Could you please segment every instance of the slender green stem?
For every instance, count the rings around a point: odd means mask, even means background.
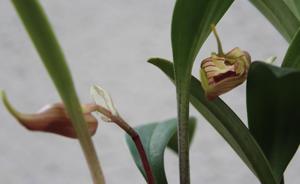
[[[75,130],[89,167],[93,180],[94,184],[104,184],[104,178],[96,152],[88,130],[87,124],[85,123],[81,108],[75,89],[69,69],[62,51],[55,36],[44,12],[37,0],[12,0],[13,4],[40,56],[60,95],[66,107],[68,113],[72,121]]]
[[[180,184],[189,184],[190,182],[190,177],[189,156],[189,129],[188,125],[189,113],[189,94],[182,91],[180,87],[184,87],[178,84],[177,88],[177,92],[178,112],[178,127],[177,125],[178,132],[177,130],[178,138],[178,144],[179,164],[180,180]],[[184,83],[189,86],[189,82]]]
[[[216,26],[212,24],[211,27],[213,33],[216,39],[218,47],[218,55],[220,56],[224,56],[224,54],[221,42],[215,27]]]

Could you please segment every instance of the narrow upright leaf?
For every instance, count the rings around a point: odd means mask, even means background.
[[[190,92],[191,98],[190,100],[192,104],[208,121],[228,143],[240,157],[254,174],[256,175],[263,184],[278,184],[275,180],[274,176],[269,163],[263,152],[255,140],[252,136],[248,129],[234,112],[219,98],[217,98],[213,101],[208,101],[203,90],[200,82],[196,78],[192,77],[191,90]],[[167,61],[167,60],[156,58],[154,59],[150,59],[149,62],[160,68],[174,83],[174,78],[173,67],[172,63]]]
[[[178,124],[178,132],[180,172],[180,179],[181,183],[189,184],[189,164],[188,141],[188,128],[189,106],[188,108],[189,100],[189,92],[192,66],[199,50],[211,31],[211,24],[216,24],[224,14],[232,3],[234,0],[177,0],[174,10],[173,15],[171,33],[172,46],[174,63],[177,96],[178,116],[179,123]]]
[[[300,142],[300,115],[299,111],[300,99],[300,86],[295,84],[300,81],[300,70],[281,68],[277,67],[260,62],[254,62],[250,68],[247,84],[247,104],[249,128],[251,132],[260,145],[271,164],[277,181],[281,180],[285,169],[297,150]]]
[[[300,1],[298,0],[284,0],[284,1],[290,9],[298,19],[300,22]]]
[[[172,25],[172,42],[173,54],[175,66],[175,70],[185,73],[189,71],[199,50],[211,31],[211,24],[217,24],[218,22],[228,9],[233,1],[231,0],[212,0],[208,1],[204,0],[177,0],[173,14]]]
[[[300,25],[300,23],[296,16],[294,14],[285,3],[283,0],[250,0],[255,7],[270,21],[273,25],[282,35],[288,42],[290,42],[297,31]]]
[[[282,65],[282,67],[288,67],[293,68],[300,69],[300,28],[297,33],[295,35],[292,41],[289,46],[288,50],[284,58]]]
[[[44,12],[37,0],[11,0],[28,33],[43,62],[57,89],[64,103],[68,113],[71,119],[78,138],[83,150],[90,168],[91,173],[93,177],[94,183],[100,184],[104,183],[104,179],[96,153],[88,131],[88,127],[84,120],[81,107],[78,99],[72,79],[71,74],[69,70],[64,56]]]
[[[141,140],[146,152],[149,159],[154,176],[156,184],[168,184],[167,180],[164,167],[164,151],[167,146],[173,150],[173,151],[177,152],[176,131],[177,119],[171,119],[164,122],[158,123],[152,123],[140,126],[135,129],[140,136]],[[126,137],[126,141],[132,155],[137,166],[142,174],[146,178],[138,153],[132,140],[127,134]],[[193,137],[196,125],[196,118],[191,118],[189,122],[192,125],[190,129],[191,137]]]

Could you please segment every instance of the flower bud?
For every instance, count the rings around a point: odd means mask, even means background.
[[[203,88],[208,99],[212,100],[221,95],[229,91],[237,86],[241,84],[246,80],[248,71],[251,61],[250,55],[246,52],[237,47],[225,54],[223,53],[220,41],[213,26],[213,31],[217,39],[218,44],[219,52],[218,54],[214,53],[211,54],[211,57],[204,59],[201,64],[200,73],[201,80]]]
[[[108,110],[113,116],[119,116],[119,115],[115,107],[112,99],[108,92],[105,89],[98,85],[93,85],[90,89],[90,93],[96,104],[101,106]],[[111,118],[107,116],[99,111],[97,111],[96,114],[98,116],[105,122],[112,122]]]
[[[45,106],[41,110],[34,114],[24,114],[17,111],[13,108],[7,99],[5,94],[2,92],[2,99],[6,108],[23,126],[29,130],[34,131],[39,131],[53,133],[57,134],[71,138],[77,138],[76,133],[72,125],[71,119],[70,119],[63,103],[57,103]],[[98,125],[96,118],[91,115],[91,112],[95,110],[93,104],[87,104],[82,106],[85,121],[88,125],[88,130],[91,135],[94,135],[97,129]]]

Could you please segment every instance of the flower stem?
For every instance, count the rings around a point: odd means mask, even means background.
[[[112,122],[113,122],[117,125],[122,129],[131,137],[135,144],[137,149],[144,168],[145,174],[146,172],[147,180],[148,184],[154,184],[154,179],[153,175],[147,156],[141,141],[139,134],[124,120],[119,116],[117,116],[113,115],[110,111],[103,107],[95,104],[94,110],[99,112],[104,115],[110,118]]]
[[[212,24],[211,27],[213,33],[216,39],[218,47],[218,55],[220,56],[224,56],[224,54],[221,42],[217,32],[214,24]]]

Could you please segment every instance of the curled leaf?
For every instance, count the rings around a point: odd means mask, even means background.
[[[90,93],[92,97],[96,104],[101,106],[105,108],[114,116],[119,116],[119,115],[115,107],[111,97],[107,91],[105,89],[98,85],[93,85],[90,89]],[[103,121],[108,122],[112,122],[111,118],[102,113],[98,111],[96,113]]]
[[[14,108],[9,102],[4,92],[1,93],[3,103],[7,109],[23,126],[29,130],[34,131],[39,131],[53,133],[57,134],[71,138],[78,138],[72,124],[71,120],[66,111],[65,107],[63,103],[58,103],[47,105],[39,110],[37,113],[31,114],[24,114],[17,111]],[[95,109],[93,104],[86,104],[82,106],[85,120],[88,125],[88,130],[90,135],[94,135],[97,129],[98,125],[97,118],[93,117],[91,113]]]

